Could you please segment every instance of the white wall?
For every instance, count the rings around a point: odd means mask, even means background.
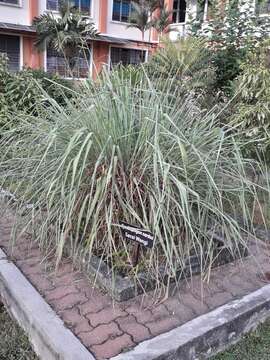
[[[29,0],[21,0],[20,6],[9,5],[5,4],[0,4],[0,22],[5,22],[17,24],[27,25],[31,25],[31,21],[29,11]],[[137,29],[133,28],[127,28],[127,24],[111,20],[112,18],[113,0],[108,0],[108,6],[107,31],[107,35],[116,37],[123,38],[140,41],[142,40],[142,36],[141,32]],[[92,0],[92,18],[98,29],[99,15],[99,0]],[[39,13],[41,14],[46,11],[46,0],[36,0],[39,4]],[[149,30],[145,34],[145,41],[149,41]],[[57,12],[54,12],[55,16],[57,16]]]
[[[15,5],[4,4],[0,3],[0,22],[4,22],[8,23],[26,25],[31,25],[30,23],[29,8],[29,0],[20,0],[20,4],[19,6]]]
[[[99,0],[92,0],[91,17],[95,23],[98,28],[98,24],[99,6]],[[46,0],[37,0],[35,1],[39,1],[39,13],[41,14],[47,11],[46,6]],[[53,10],[53,14],[56,16],[58,16],[58,12],[54,11]],[[48,11],[51,12],[51,10]]]
[[[133,28],[127,28],[127,24],[125,23],[114,21],[112,20],[113,0],[108,0],[108,4],[109,8],[108,10],[107,27],[107,33],[108,35],[117,37],[122,38],[141,41],[142,40],[142,36],[141,32],[137,29]],[[149,40],[149,32],[147,31],[144,36],[144,40],[147,41]]]

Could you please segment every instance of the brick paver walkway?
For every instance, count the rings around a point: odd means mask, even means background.
[[[141,296],[123,303],[112,303],[110,297],[92,286],[91,282],[83,273],[73,270],[71,262],[65,261],[60,265],[56,274],[51,260],[45,260],[37,246],[31,242],[30,238],[23,236],[12,249],[9,244],[10,233],[14,219],[12,213],[0,218],[0,245],[59,315],[70,329],[74,332],[88,349],[99,359],[107,359],[131,348],[142,341],[160,334],[180,325],[229,301],[242,296],[266,284],[262,273],[270,270],[268,251],[267,247],[262,246],[258,249],[254,249],[256,256],[236,263],[223,266],[217,269],[213,270],[210,284],[203,283],[199,276],[194,277],[190,284],[183,280],[176,292],[162,303],[153,303],[153,296]]]

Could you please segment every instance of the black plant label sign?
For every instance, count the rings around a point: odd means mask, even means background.
[[[121,221],[120,224],[122,233],[124,237],[128,240],[134,241],[148,248],[152,248],[153,247],[154,235],[150,232],[146,230],[142,229],[138,227]]]

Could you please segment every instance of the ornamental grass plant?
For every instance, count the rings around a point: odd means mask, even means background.
[[[49,97],[46,105],[35,118],[27,114],[19,123],[19,128],[5,132],[0,143],[1,165],[0,172],[2,188],[13,190],[19,201],[18,211],[26,202],[33,204],[25,218],[39,245],[46,250],[54,250],[58,262],[68,248],[74,260],[84,257],[88,259],[95,255],[110,265],[113,274],[123,273],[132,277],[136,282],[138,272],[145,271],[154,281],[157,287],[164,284],[164,279],[173,279],[177,284],[179,271],[183,270],[191,253],[200,256],[203,274],[211,269],[215,245],[213,238],[214,232],[222,237],[233,256],[238,256],[246,245],[248,236],[254,232],[252,203],[256,201],[259,192],[269,191],[251,181],[253,173],[262,169],[258,162],[243,157],[241,153],[242,141],[235,137],[231,128],[220,124],[218,115],[214,111],[203,113],[193,96],[180,96],[172,78],[151,81],[142,68],[142,75],[135,78],[118,70],[104,74],[97,84],[87,83],[65,107],[60,106],[53,100],[48,107]],[[143,249],[137,266],[131,266],[133,243],[122,238],[120,221],[136,225],[155,234],[153,249]]]

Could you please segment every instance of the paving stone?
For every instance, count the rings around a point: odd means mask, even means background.
[[[116,323],[112,322],[113,323],[102,325],[100,325],[91,331],[87,333],[82,333],[77,336],[81,339],[81,340],[87,347],[91,347],[93,345],[101,344],[110,339],[114,339],[119,336],[123,334],[123,333],[119,328]]]
[[[70,309],[61,311],[58,313],[67,325],[69,327],[75,327],[85,318],[80,315],[78,309],[76,308],[72,308],[74,309]],[[91,329],[89,329],[90,332]],[[89,327],[90,328],[90,324]]]
[[[20,269],[26,276],[33,275],[42,274],[43,270],[40,264],[32,265],[30,265],[26,263],[21,262],[20,265],[17,262],[16,264]]]
[[[214,309],[219,306],[224,305],[224,304],[233,300],[233,295],[227,292],[222,292],[224,293],[217,293],[213,296],[212,296],[205,298],[205,301],[211,310]]]
[[[22,266],[35,267],[33,266],[38,265],[42,263],[42,258],[40,257],[42,256],[28,259],[19,260],[15,263],[20,267]]]
[[[56,270],[55,273],[57,277],[60,277],[67,274],[74,273],[74,268],[71,262],[62,262]]]
[[[43,295],[46,291],[55,289],[51,281],[43,274],[36,274],[30,273],[29,275],[28,273],[28,278],[33,285],[40,291],[41,291]]]
[[[96,298],[92,298],[92,299],[87,301],[81,305],[78,306],[78,308],[81,314],[83,315],[87,315],[87,314],[100,312],[100,311],[108,306],[107,300],[102,297],[98,298],[98,297]]]
[[[134,316],[130,315],[128,316],[123,318],[119,318],[115,320],[118,324],[123,332],[128,334],[131,335],[132,339],[135,343],[138,343],[147,339],[151,336],[151,335],[147,327],[143,326],[145,325],[138,324]]]
[[[185,306],[189,308],[193,311],[194,315],[198,316],[203,314],[207,312],[209,310],[207,305],[204,300],[205,299],[198,299],[194,297],[192,293],[181,293],[179,297],[182,304]]]
[[[92,328],[89,323],[86,319],[81,319],[81,321],[74,327],[73,328],[73,333],[74,331],[75,335],[79,335],[81,333],[85,333],[90,331],[93,330],[93,326]]]
[[[95,355],[98,360],[101,360],[108,359],[120,353],[120,352],[124,352],[127,351],[135,345],[132,341],[130,336],[127,334],[122,334],[124,335],[120,336],[113,340],[109,340],[104,343],[104,344],[100,345],[96,345],[91,347],[91,350]]]
[[[62,311],[61,310],[69,309],[77,305],[81,304],[86,301],[87,301],[87,299],[84,295],[80,294],[69,294],[60,299],[52,300],[50,302],[58,312],[58,310]]]
[[[51,279],[55,286],[60,286],[64,284],[66,285],[70,285],[75,284],[81,279],[83,275],[82,276],[81,272],[74,272],[68,273],[61,275],[61,276],[55,273],[55,271],[51,271],[48,275],[50,279]]]
[[[222,289],[218,288],[218,286],[212,283],[208,284],[204,282],[202,282],[200,278],[196,277],[197,278],[193,278],[191,283],[190,286],[189,292],[190,292],[196,297],[199,299],[202,299],[206,297],[213,296],[213,294],[220,292],[222,292]]]
[[[136,317],[137,322],[143,324],[147,323],[145,322],[149,322],[153,321],[153,315],[150,310],[143,310],[139,308],[136,306],[132,307],[132,306],[128,308],[125,311],[130,314]]]
[[[123,311],[116,306],[117,307],[108,307],[96,313],[88,314],[85,316],[89,319],[92,326],[95,327],[101,324],[107,324],[119,317],[123,317],[127,316],[127,313]]]
[[[120,304],[115,304],[114,309],[110,297],[92,286],[91,282],[82,272],[74,271],[71,262],[65,260],[55,273],[54,261],[47,258],[45,262],[36,245],[32,243],[30,237],[21,237],[13,248],[7,246],[7,255],[11,255],[13,250],[19,266],[36,288],[42,293],[46,295],[46,299],[58,313],[65,322],[89,349],[95,353],[98,359],[104,359],[111,357],[141,341],[168,331],[185,322],[231,300],[247,293],[265,284],[262,277],[258,276],[259,269],[257,264],[250,258],[244,260],[245,267],[240,261],[231,264],[225,265],[212,271],[210,285],[202,282],[200,276],[194,276],[191,282],[184,281],[179,284],[179,290],[176,295],[170,297],[161,304],[155,305],[153,294],[144,295]],[[264,254],[259,253],[256,257],[261,265],[262,274],[266,271],[270,271],[269,258]],[[0,245],[9,241],[9,237],[1,232],[3,221],[0,217]]]
[[[78,294],[79,292],[77,288],[73,285],[62,285],[64,286],[60,286],[52,290],[46,292],[46,296],[45,296],[47,301],[55,300],[64,298],[66,296],[72,294]]]
[[[153,317],[152,316],[152,321],[158,321],[169,316],[169,313],[166,307],[162,304],[161,304],[151,309],[151,310]]]
[[[165,318],[161,319],[163,320],[151,322],[145,324],[149,329],[152,335],[155,336],[168,331],[174,328],[175,327],[180,325],[180,321],[175,317],[169,317]]]
[[[168,299],[164,304],[168,310],[170,316],[177,316],[181,323],[184,323],[194,318],[194,312],[191,308],[184,305],[183,304],[179,298],[175,297]]]

